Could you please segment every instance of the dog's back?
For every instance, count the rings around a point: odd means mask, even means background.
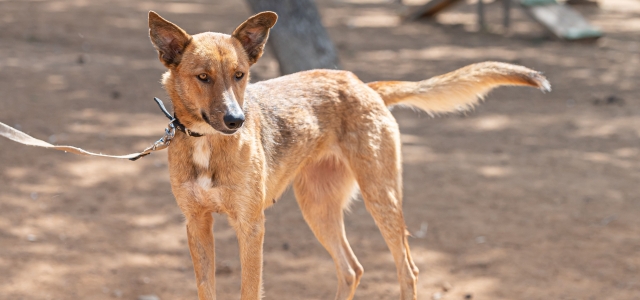
[[[255,121],[260,136],[255,138],[261,142],[268,168],[268,179],[272,184],[267,185],[274,188],[266,193],[276,199],[297,174],[308,164],[331,157],[347,162],[345,155],[366,152],[368,148],[374,146],[369,139],[369,135],[380,136],[380,132],[397,132],[397,124],[387,108],[394,105],[407,104],[421,109],[429,113],[444,113],[471,108],[490,90],[499,85],[524,85],[548,90],[548,82],[538,72],[522,67],[492,61],[468,66],[456,71],[419,82],[376,82],[365,84],[351,72],[334,70],[316,70],[300,72],[247,86],[246,109],[249,115],[259,112]],[[390,141],[399,145],[399,139]],[[398,134],[389,134],[394,138]]]

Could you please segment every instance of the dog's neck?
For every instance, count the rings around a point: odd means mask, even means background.
[[[204,134],[198,133],[188,128],[183,124],[181,123],[177,117],[177,116],[174,115],[173,119],[175,120],[172,122],[176,130],[184,133],[189,136],[194,137],[200,137],[204,136]]]

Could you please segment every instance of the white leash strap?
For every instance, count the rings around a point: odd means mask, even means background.
[[[28,135],[5,124],[0,122],[0,135],[11,140],[25,145],[45,148],[68,152],[79,155],[90,156],[106,157],[110,158],[127,159],[134,161],[155,151],[163,149],[169,145],[171,138],[173,138],[174,129],[166,129],[166,134],[159,140],[151,146],[147,148],[142,152],[125,155],[117,156],[90,152],[83,149],[71,146],[57,146],[35,138]]]
[[[1,122],[0,123],[0,135],[11,140],[25,145],[46,148],[67,152],[79,155],[90,156],[106,157],[110,158],[127,159],[134,161],[155,151],[161,150],[168,147],[175,134],[176,127],[174,125],[175,120],[166,110],[160,99],[153,98],[160,107],[163,112],[171,121],[165,131],[165,135],[153,144],[141,152],[118,156],[90,152],[83,149],[71,146],[57,146],[35,138],[28,135]]]

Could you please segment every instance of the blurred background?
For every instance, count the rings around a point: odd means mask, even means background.
[[[423,7],[427,0],[316,0],[318,12],[340,61],[334,65],[353,72],[366,82],[377,80],[420,80],[476,62],[494,60],[519,64],[544,72],[554,88],[549,94],[526,88],[501,88],[491,93],[484,104],[467,114],[432,117],[404,109],[393,110],[402,130],[404,165],[404,210],[414,259],[421,270],[418,299],[638,299],[640,292],[640,101],[640,0],[578,1],[586,3],[572,7],[606,35],[594,41],[569,42],[554,37],[516,5],[512,5],[510,30],[502,28],[502,1],[484,1],[485,25],[477,25],[477,1],[460,1],[428,20],[406,21],[402,18]],[[2,139],[0,143],[0,299],[196,299],[196,287],[181,214],[169,188],[166,152],[157,152],[136,162],[82,157],[24,146]],[[52,143],[74,145],[115,155],[139,151],[161,137],[167,121],[152,101],[154,95],[169,102],[158,80],[164,71],[148,38],[147,12],[152,9],[191,33],[212,31],[228,33],[253,13],[247,2],[232,0],[154,1],[25,0],[0,0],[0,121]],[[290,192],[267,212],[264,276],[266,299],[334,299],[336,278],[332,260],[307,227]],[[365,271],[356,299],[397,299],[399,292],[393,260],[374,223],[360,201],[355,202],[346,220],[348,238]],[[218,299],[239,299],[240,271],[235,234],[223,216],[215,216]],[[272,45],[252,70],[253,82],[280,76],[280,68]]]

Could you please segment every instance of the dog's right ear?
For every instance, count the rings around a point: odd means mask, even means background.
[[[191,36],[179,27],[176,25],[166,20],[153,11],[150,11],[148,19],[149,25],[149,33],[151,41],[159,53],[159,59],[167,67],[177,66],[180,62],[184,49],[187,47],[191,40]]]

